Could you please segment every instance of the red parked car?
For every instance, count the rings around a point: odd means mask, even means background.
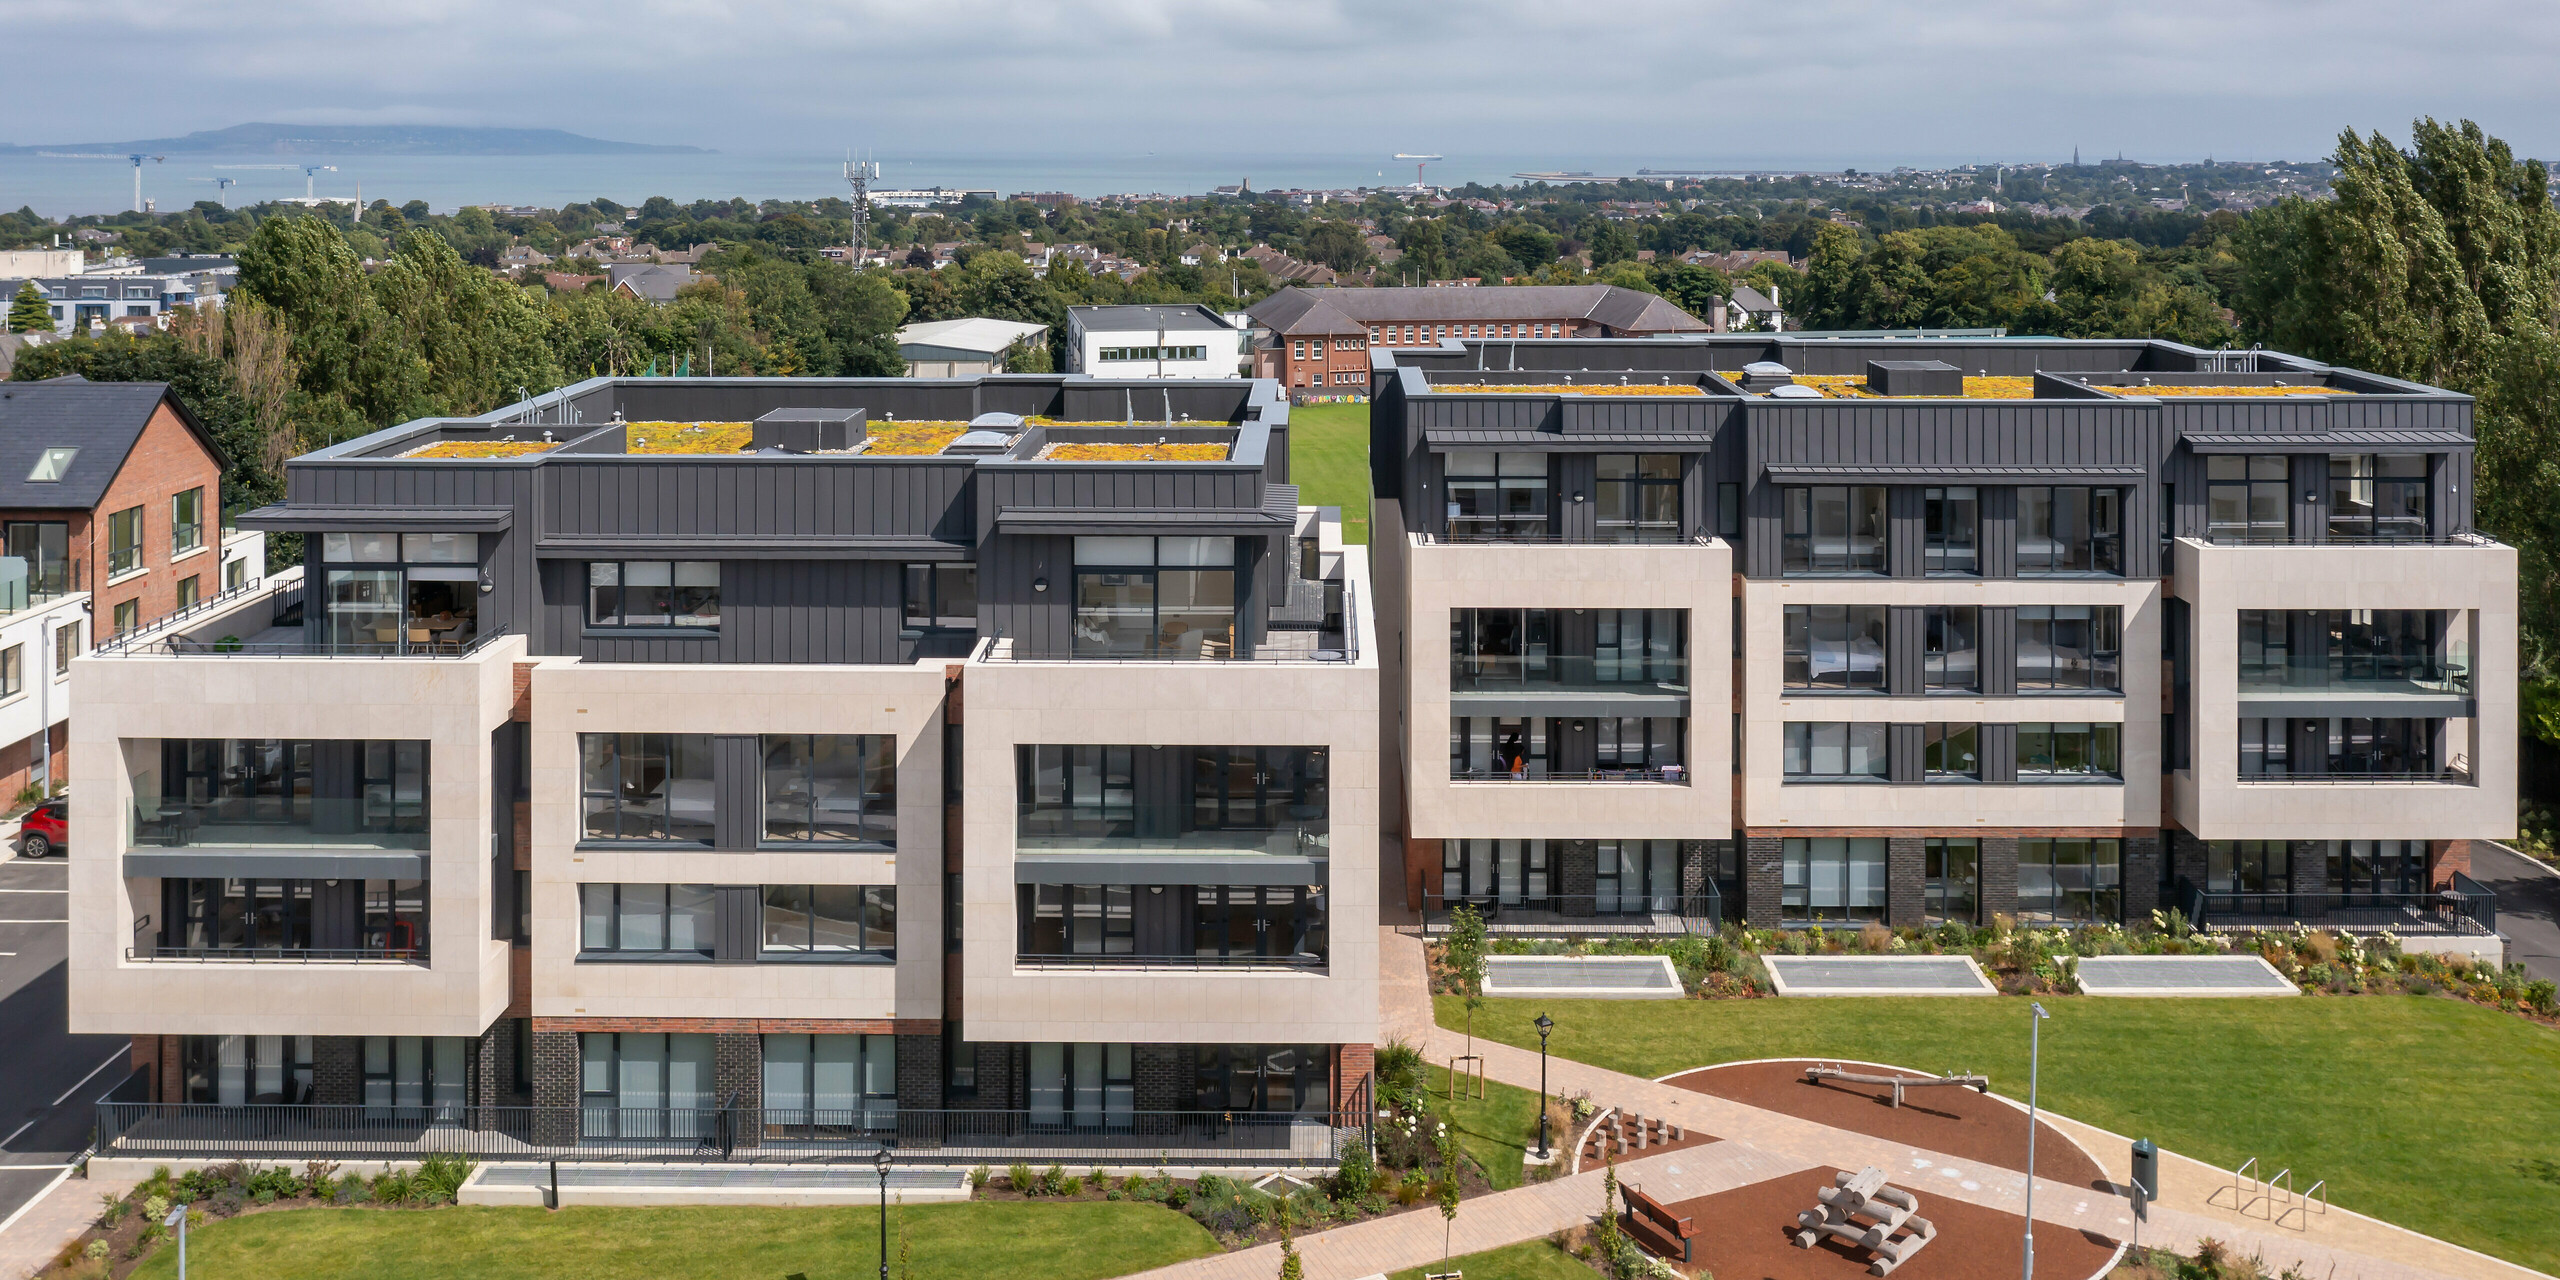
[[[28,859],[40,859],[67,847],[67,797],[56,797],[39,805],[25,816],[17,845],[18,855]]]

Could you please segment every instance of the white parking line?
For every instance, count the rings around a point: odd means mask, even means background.
[[[0,1220],[0,1235],[4,1235],[11,1226],[59,1187],[69,1176],[71,1168],[66,1164],[43,1189],[25,1202],[4,1220]]]
[[[0,1149],[4,1149],[18,1137],[33,1125],[35,1121],[31,1119],[20,1126],[17,1130],[13,1131],[5,1138],[0,1138]]]
[[[100,1073],[115,1065],[118,1061],[128,1058],[130,1051],[126,1049],[120,1049],[65,1091],[51,1105],[57,1107],[82,1088]]]

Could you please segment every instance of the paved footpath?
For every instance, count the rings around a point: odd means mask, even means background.
[[[131,1181],[95,1181],[78,1177],[66,1177],[52,1185],[49,1191],[24,1205],[0,1227],[0,1280],[25,1280],[51,1263],[62,1250],[95,1222],[101,1209],[101,1195],[111,1192],[120,1196],[129,1194],[138,1183]]]
[[[1586,1091],[1595,1101],[1674,1121],[1723,1142],[1620,1163],[1620,1177],[1667,1201],[1698,1197],[1815,1167],[1880,1167],[1914,1190],[2020,1215],[2027,1182],[2023,1174],[1559,1058],[1548,1060],[1550,1087],[1562,1095]],[[2163,1151],[2165,1195],[2140,1229],[2143,1243],[2192,1253],[2198,1241],[2214,1237],[2240,1255],[2261,1257],[2271,1274],[2291,1265],[2323,1280],[2522,1280],[2542,1274],[2344,1210],[2281,1213],[2260,1202],[2234,1211],[2227,1172]],[[1466,1201],[1452,1232],[1451,1254],[1465,1254],[1541,1237],[1591,1220],[1598,1210],[1600,1174],[1591,1172]],[[1438,1262],[1443,1257],[1439,1214],[1428,1210],[1301,1237],[1308,1280],[1349,1280]],[[1415,1043],[1434,1062],[1468,1051],[1466,1036],[1438,1027],[1431,1014],[1420,938],[1388,927],[1381,930],[1382,1037]],[[2127,1240],[2134,1229],[2128,1200],[2117,1194],[2039,1177],[2035,1221]],[[1149,1280],[1257,1280],[1277,1273],[1279,1253],[1275,1244],[1143,1272]],[[1472,1042],[1489,1078],[1535,1090],[1539,1080],[1538,1054],[1480,1038]],[[2129,1140],[2046,1112],[2044,1117],[2073,1136],[2119,1184],[2128,1176]]]

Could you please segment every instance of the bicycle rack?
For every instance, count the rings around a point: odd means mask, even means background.
[[[2277,1225],[2284,1225],[2284,1219],[2297,1213],[2301,1215],[2302,1221],[2301,1226],[2294,1229],[2307,1231],[2314,1201],[2318,1202],[2318,1212],[2325,1215],[2328,1205],[2325,1179],[2316,1182],[2293,1200],[2292,1206],[2276,1217]]]
[[[2289,1212],[2288,1205],[2292,1202],[2293,1196],[2291,1171],[2289,1167],[2263,1181],[2267,1191],[2270,1221],[2278,1220]],[[2275,1194],[2278,1182],[2283,1184],[2284,1194],[2281,1199]]]
[[[2245,1161],[2233,1171],[2232,1189],[2234,1196],[2233,1211],[2244,1215],[2257,1198],[2246,1191],[2249,1171],[2259,1164],[2258,1158],[2253,1156]]]

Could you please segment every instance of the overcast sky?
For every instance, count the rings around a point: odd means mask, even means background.
[[[2528,154],[2560,153],[2560,7],[2549,0],[2133,0],[1969,0],[1965,3],[1465,0],[815,0],[0,0],[8,66],[27,79],[0,121],[0,141],[43,143],[163,136],[257,120],[529,126],[742,151],[835,153],[846,146],[959,154],[1039,151],[1379,155],[1400,151],[1709,163],[2067,159],[2074,144],[2091,158],[2317,158],[2348,125],[2403,137],[2413,116],[2474,117]]]

